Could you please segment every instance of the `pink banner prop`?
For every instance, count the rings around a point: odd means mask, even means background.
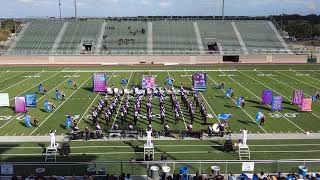
[[[303,97],[304,97],[304,93],[303,90],[296,90],[293,92],[292,103],[292,104],[299,105],[301,105]]]
[[[312,110],[312,98],[303,98],[302,100],[301,107],[300,111],[303,112],[311,112]]]
[[[26,101],[25,97],[15,97],[15,111],[18,113],[25,113],[26,111]]]

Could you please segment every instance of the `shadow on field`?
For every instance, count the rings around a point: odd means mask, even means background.
[[[254,100],[253,100],[244,100],[251,103],[262,105],[260,104],[262,103]]]
[[[85,91],[93,92],[93,91],[92,87],[84,87],[81,89],[87,90]]]
[[[270,111],[270,108],[269,107],[259,106],[251,106],[256,108],[259,109],[264,109],[262,110]]]
[[[237,120],[239,122],[243,124],[249,125],[250,124],[257,124],[251,121]]]

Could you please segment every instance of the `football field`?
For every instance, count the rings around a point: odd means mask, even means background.
[[[127,77],[128,83],[123,88],[130,88],[134,85],[141,86],[142,75],[152,75],[156,77],[156,84],[162,87],[166,86],[166,78],[171,77],[175,80],[173,85],[178,88],[182,85],[186,89],[190,89],[192,82],[192,74],[196,72],[207,72],[207,92],[201,92],[200,96],[204,101],[208,114],[212,115],[208,123],[215,123],[219,122],[217,115],[223,113],[228,113],[233,115],[229,122],[230,128],[233,133],[239,133],[239,129],[248,129],[250,133],[320,133],[320,114],[319,101],[313,102],[312,107],[313,112],[299,112],[299,106],[290,104],[294,89],[303,90],[305,97],[311,97],[317,92],[320,85],[320,72],[315,65],[301,65],[257,66],[244,65],[240,66],[166,66],[154,66],[148,67],[140,66],[124,67],[118,66],[114,68],[101,66],[93,67],[9,67],[1,69],[0,92],[9,93],[11,107],[0,107],[0,136],[28,136],[47,135],[49,131],[55,129],[59,135],[65,135],[68,131],[65,127],[65,121],[67,114],[79,119],[79,126],[81,130],[87,126],[94,128],[89,116],[92,107],[96,106],[102,94],[92,92],[92,74],[96,72],[108,74],[108,85],[121,88],[121,80]],[[23,114],[14,112],[14,97],[31,93],[35,93],[37,97],[37,108],[29,108],[28,114],[32,118],[36,116],[39,122],[39,127],[27,128],[24,123]],[[168,99],[166,99],[165,108],[167,112],[166,120],[172,130],[186,131],[186,125],[190,123],[190,118],[187,110],[179,99],[182,109],[182,119],[175,125],[174,116]],[[264,89],[272,89],[274,96],[283,96],[283,111],[270,111],[271,107],[267,105],[261,105],[261,94]],[[129,114],[122,128],[118,111],[112,115],[112,122],[118,122],[120,129],[126,129],[129,123],[133,123],[133,109],[134,99],[131,98]],[[266,115],[266,124],[261,128],[255,123],[255,115],[259,110]],[[53,102],[57,108],[52,114],[44,111],[44,99]],[[206,130],[207,126],[202,123],[199,113],[193,125],[194,130]],[[143,116],[138,119],[136,130],[145,130],[148,121]],[[63,90],[66,95],[65,101],[55,100],[55,89]],[[112,123],[106,125],[103,115],[97,120],[104,131],[110,131]],[[45,95],[37,94],[38,83],[43,83],[49,93]],[[228,99],[224,97],[225,91],[229,87],[233,88],[235,95],[234,99]],[[162,130],[163,126],[158,118],[153,118],[152,127],[157,130]],[[240,95],[244,97],[246,105],[243,109],[237,107],[236,102]],[[66,84],[69,79],[77,82],[78,89],[71,88]],[[153,114],[159,114],[158,101],[154,100]],[[225,90],[216,88],[220,82],[225,82]],[[146,103],[144,99],[142,106]]]

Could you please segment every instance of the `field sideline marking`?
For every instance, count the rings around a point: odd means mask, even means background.
[[[47,96],[47,95],[58,87],[62,85],[64,83],[69,79],[71,78],[71,77],[67,79],[58,85],[53,88],[49,91],[48,92],[47,94],[43,96],[36,100],[37,103],[40,99],[41,99]],[[5,126],[10,122],[18,117],[21,113],[18,114],[12,118],[3,125],[0,127],[1,130],[4,126]],[[74,75],[77,74],[76,72]]]
[[[282,84],[283,84],[289,87],[294,90],[299,89],[297,88],[296,88],[283,82],[283,81],[276,79],[270,76],[269,78],[271,78],[281,83]],[[320,117],[314,113],[313,112],[309,112],[317,118],[320,119]],[[290,99],[285,96],[284,97],[284,98],[290,101],[292,101]],[[308,94],[309,93],[303,93],[309,96],[312,96]],[[278,74],[285,75],[281,73],[280,73]],[[296,79],[290,78],[294,80]],[[288,75],[287,77],[289,77]]]
[[[38,71],[8,71],[11,72],[19,72],[23,73],[38,72],[67,72],[76,73],[74,72],[84,73],[89,72],[87,73],[94,72],[107,72],[111,73],[115,71],[120,72],[126,73],[135,72],[168,72],[166,71],[173,72],[184,72],[185,70],[174,69],[172,70],[157,69],[149,70],[145,69],[129,70],[122,70],[118,69],[114,70],[102,70],[104,69],[98,70],[79,70],[74,69],[76,70],[55,70],[49,71],[51,70],[45,71],[40,70]],[[194,72],[205,71],[210,72],[229,71],[236,71],[238,70],[230,69],[190,69],[185,71],[190,72]],[[277,70],[271,69],[257,69],[260,71],[264,71],[268,72],[268,71],[272,72],[276,72],[280,71],[285,72],[289,72],[293,70],[287,69],[281,69]],[[320,72],[320,70],[307,70],[297,69],[293,71],[298,71],[304,72],[302,71],[311,72]],[[250,69],[242,69],[244,70],[239,69],[242,71],[253,72],[258,70]],[[8,72],[6,71],[0,71],[1,72]],[[278,64],[276,65],[280,65],[282,64]]]
[[[111,131],[112,131],[115,121],[116,123],[117,117],[118,115],[123,101],[125,96],[127,95],[123,95],[123,96],[119,104],[119,106],[115,116],[114,120],[112,124],[110,132]],[[125,88],[126,90],[130,82],[133,72],[132,71],[128,80],[128,82]]]
[[[69,97],[59,105],[54,112],[53,112],[43,121],[39,124],[39,126],[34,129],[29,135],[30,136],[43,124],[54,114],[55,114],[56,111],[66,102],[67,102],[68,99],[72,96],[80,89],[81,89],[82,86],[87,82],[91,79],[92,75],[90,75],[88,79],[82,84],[81,84],[80,88],[79,86],[78,89],[74,91],[71,95],[67,96]]]
[[[82,153],[70,153],[70,155],[111,155],[130,154],[141,154],[145,152],[136,152],[132,151],[130,152],[110,152],[92,153],[88,152]],[[274,150],[276,151],[251,151],[249,152],[256,153],[311,153],[320,152],[320,150],[304,150],[298,151],[300,150],[292,151],[280,151]],[[216,153],[216,154],[225,153],[222,151],[218,151],[219,150],[215,151],[177,151],[167,152],[167,154],[203,154]],[[11,154],[7,153],[9,154],[1,154],[1,156],[41,156],[43,155],[42,153],[38,153],[20,154]],[[163,154],[163,152],[161,151],[156,151],[153,153],[158,154]]]
[[[180,107],[180,112],[185,126],[186,131],[187,129],[187,127],[183,113],[181,109]],[[167,73],[169,77],[170,79],[171,77],[171,76],[168,70]],[[177,97],[177,100],[179,104],[179,105],[181,108],[179,101]]]
[[[257,124],[253,117],[244,109],[241,107],[240,108],[252,121],[256,124]],[[209,75],[208,73],[207,77],[208,76],[211,81],[213,81],[217,86],[217,84]],[[261,128],[265,133],[269,133],[262,127]],[[237,104],[235,100],[231,98],[232,101],[236,104]],[[224,89],[221,89],[225,94],[226,92]],[[231,77],[227,76],[229,79],[233,80]],[[220,72],[222,73],[226,75],[224,72]]]
[[[27,78],[22,80],[16,83],[15,83],[12,85],[4,89],[0,90],[0,92],[3,92],[10,88],[19,84],[23,82],[32,78],[33,77],[29,77]],[[33,76],[41,74],[43,72],[40,72],[36,74]]]
[[[277,112],[284,118],[289,121],[289,122],[295,126],[304,133],[306,132],[300,127],[293,122],[289,119],[283,115],[283,114],[278,111],[275,112]],[[257,82],[263,86],[268,88],[271,89],[273,89],[264,84],[259,81],[258,81],[255,79],[246,74],[241,72],[242,71],[237,71],[239,72],[247,77]],[[248,92],[249,92],[259,99],[261,100],[261,98],[256,95],[248,89],[246,88],[244,88],[248,90]],[[280,95],[281,95],[280,93],[275,90],[272,91],[274,91]],[[240,85],[239,82],[238,84]],[[243,85],[242,87],[244,87]]]
[[[300,80],[292,77],[288,75],[284,74],[280,72],[277,72],[280,74],[287,77],[296,81],[298,81],[309,86],[314,88],[319,89],[319,87],[314,86],[310,84]]]
[[[96,100],[96,98],[100,95],[100,91],[95,97],[94,99],[83,114],[83,116],[81,116],[80,121],[79,119],[78,126],[82,120],[89,110],[92,105]],[[107,82],[107,84],[112,77],[113,77],[114,73],[114,71],[108,79]]]
[[[16,96],[16,97],[21,95],[30,90],[37,86],[38,84],[42,84],[43,82],[47,81],[52,78],[61,73],[62,72],[57,72],[57,73],[53,75],[48,78],[47,78],[44,80],[31,87],[23,92],[17,95]],[[11,98],[10,101],[11,101],[16,98]]]
[[[264,145],[260,144],[262,145],[247,145],[250,147],[288,147],[305,146],[320,146],[320,144],[270,144]],[[99,145],[97,146],[71,146],[71,149],[84,149],[89,148],[87,149],[94,148],[132,148],[132,146],[124,146],[118,145],[120,146],[113,146],[103,145],[99,146]],[[182,145],[176,144],[178,145],[154,145],[154,147],[221,147],[221,145],[215,145],[217,144],[211,145],[191,145],[193,144],[187,145]],[[17,147],[13,147],[12,149],[38,149],[42,148],[38,146],[21,146]],[[9,147],[5,146],[0,146],[0,149],[6,149]],[[136,146],[136,147],[143,148],[143,147],[141,144],[140,146]]]

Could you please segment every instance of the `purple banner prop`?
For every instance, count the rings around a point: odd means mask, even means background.
[[[197,73],[193,74],[193,86],[195,90],[200,91],[205,91],[206,89],[206,85],[207,77],[206,73]]]
[[[18,113],[25,113],[26,111],[26,101],[25,97],[15,97],[15,111]]]
[[[282,109],[282,97],[280,96],[274,96],[272,100],[272,111],[281,111]]]
[[[292,103],[292,104],[299,105],[303,104],[302,103],[302,100],[304,96],[304,94],[303,90],[296,90],[293,92]]]
[[[262,96],[262,104],[271,104],[272,102],[272,98],[273,94],[272,90],[268,89],[267,89],[263,91]]]

